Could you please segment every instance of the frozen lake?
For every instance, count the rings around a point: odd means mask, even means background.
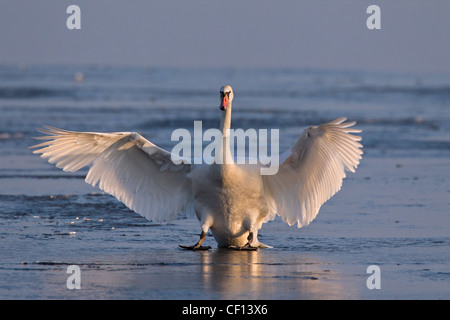
[[[303,70],[223,69],[108,68],[95,66],[46,67],[0,66],[0,261],[0,299],[437,299],[450,299],[450,76],[384,74]],[[206,252],[183,251],[177,244],[194,244],[201,230],[196,220],[184,217],[165,225],[153,224],[128,209],[112,197],[84,183],[85,170],[72,174],[62,172],[32,153],[28,148],[37,142],[31,138],[40,134],[35,129],[47,125],[78,131],[137,131],[161,147],[169,149],[176,143],[170,141],[171,132],[178,127],[193,130],[193,120],[203,120],[203,127],[218,127],[219,87],[226,83],[232,84],[235,93],[232,128],[280,128],[281,151],[290,147],[300,135],[303,128],[344,116],[357,121],[357,127],[363,129],[364,156],[355,174],[349,174],[340,191],[322,207],[316,219],[308,226],[300,229],[286,225],[279,218],[264,225],[259,235],[261,242],[275,247],[254,252],[241,252],[218,249],[211,234],[204,243],[214,247]],[[68,265],[79,265],[81,272],[81,290],[68,290],[66,285]],[[366,268],[371,265],[379,265],[381,273],[381,289],[368,290]],[[83,82],[75,81],[77,73],[83,73]]]

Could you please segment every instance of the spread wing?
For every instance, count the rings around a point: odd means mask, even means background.
[[[341,188],[343,180],[346,176],[345,170],[354,172],[359,163],[362,153],[362,146],[359,142],[361,137],[350,134],[362,132],[358,130],[349,128],[356,122],[344,122],[347,118],[340,118],[331,122],[317,126],[313,126],[306,129],[293,147],[280,156],[280,164],[278,172],[274,175],[262,175],[266,198],[272,210],[271,215],[279,214],[290,226],[297,223],[299,227],[307,225],[316,217],[321,206]]]
[[[129,132],[107,133],[81,132],[68,131],[50,127],[39,130],[48,135],[36,139],[49,140],[31,148],[40,148],[33,151],[65,171],[74,172],[88,165],[89,169],[85,181],[94,186],[98,185],[100,189],[114,196],[128,207],[146,218],[155,222],[169,221],[177,218],[178,213],[189,210],[193,200],[190,180],[185,175],[190,172],[190,164],[183,164],[175,165],[171,160],[171,154],[155,145],[137,133]]]

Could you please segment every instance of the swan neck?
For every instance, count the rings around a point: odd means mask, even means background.
[[[220,130],[221,131],[223,136],[229,136],[229,130],[231,127],[231,112],[232,106],[230,101],[228,108],[223,112],[222,113],[221,117]]]
[[[222,141],[220,141],[220,144],[216,154],[216,163],[225,164],[232,164],[234,163],[233,159],[231,155],[230,146],[230,139],[231,117],[231,111],[232,107],[230,101],[228,108],[224,111],[222,113],[220,126],[220,130],[222,133]]]

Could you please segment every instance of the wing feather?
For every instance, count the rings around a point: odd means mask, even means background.
[[[33,151],[65,171],[75,172],[89,165],[89,170],[85,180],[89,184],[96,186],[115,197],[131,209],[150,220],[157,222],[169,221],[175,219],[180,212],[186,212],[192,209],[193,200],[190,180],[185,175],[190,172],[190,165],[186,164],[175,165],[171,160],[171,154],[155,145],[137,133],[129,132],[106,133],[84,132],[69,131],[52,127],[48,127],[39,130],[47,135],[36,138],[40,140],[49,140],[31,147],[39,149]]]
[[[278,214],[290,225],[297,223],[298,227],[308,225],[316,216],[321,206],[341,188],[343,179],[347,176],[345,171],[355,172],[361,158],[362,150],[361,137],[351,133],[361,133],[361,130],[351,128],[356,122],[345,122],[347,118],[340,118],[330,122],[305,129],[301,136],[293,147],[280,156],[280,166],[278,172],[274,175],[262,175],[266,198],[272,211],[270,217]]]

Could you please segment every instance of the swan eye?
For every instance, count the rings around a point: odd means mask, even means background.
[[[220,91],[220,97],[222,98],[226,95],[228,98],[230,94],[230,92],[231,91],[227,92]]]

